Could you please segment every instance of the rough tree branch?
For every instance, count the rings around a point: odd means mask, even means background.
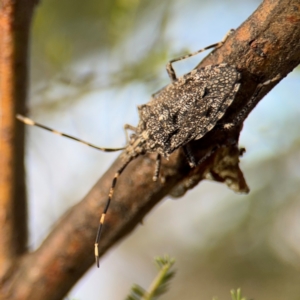
[[[25,112],[27,86],[28,72],[28,51],[29,35],[32,12],[34,7],[34,1],[30,0],[20,1],[2,0],[0,3],[0,95],[1,99],[0,106],[1,119],[0,126],[0,241],[0,281],[3,285],[8,276],[13,270],[17,258],[27,252],[27,215],[26,194],[24,170],[24,139],[25,141],[24,128],[15,119],[16,111]]]
[[[105,229],[100,246],[100,256],[118,241],[132,231],[142,220],[147,213],[166,195],[180,196],[203,179],[208,177],[227,183],[233,190],[247,192],[248,188],[238,165],[240,153],[235,144],[238,140],[241,126],[226,131],[222,131],[217,128],[198,141],[191,143],[192,150],[198,159],[208,156],[202,163],[194,169],[190,169],[181,151],[176,151],[168,161],[163,160],[162,171],[165,178],[165,183],[152,181],[154,166],[154,155],[147,155],[134,160],[124,172],[117,185],[112,204],[106,219]],[[10,299],[61,299],[90,266],[94,264],[93,245],[100,214],[103,210],[114,173],[122,163],[119,157],[115,162],[91,190],[85,198],[66,213],[40,247],[33,253],[23,256],[17,265],[9,285]],[[225,62],[236,66],[242,75],[241,88],[232,106],[220,122],[227,123],[234,119],[247,103],[258,84],[279,74],[284,77],[300,63],[300,5],[298,0],[265,0],[253,14],[231,35],[223,46],[204,59],[198,67]],[[258,100],[262,98],[275,84],[271,84],[263,89]],[[214,150],[214,154],[207,156]]]

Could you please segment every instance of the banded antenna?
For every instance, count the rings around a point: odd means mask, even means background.
[[[99,251],[98,246],[100,239],[103,227],[105,217],[111,201],[114,191],[115,186],[118,178],[126,167],[130,162],[130,161],[136,157],[133,156],[126,160],[126,161],[120,169],[116,172],[114,177],[112,183],[107,201],[104,209],[101,215],[99,224],[96,237],[95,246],[94,253],[95,251],[95,259],[98,268],[99,266]],[[99,150],[106,152],[113,152],[123,150],[127,147],[115,148],[108,148],[100,147],[85,141],[64,133],[58,131],[39,123],[19,114],[16,117],[16,118],[27,125],[34,126],[44,129],[52,133],[71,139],[85,145],[93,148]]]

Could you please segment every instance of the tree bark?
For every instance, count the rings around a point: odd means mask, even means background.
[[[118,181],[111,206],[107,216],[104,230],[100,245],[100,255],[104,254],[109,248],[132,231],[143,219],[146,214],[165,196],[169,194],[179,197],[203,179],[208,177],[225,183],[235,191],[247,192],[248,188],[238,164],[241,152],[236,146],[242,125],[223,131],[217,127],[199,140],[192,142],[190,146],[197,159],[202,161],[196,168],[190,169],[181,150],[175,151],[168,161],[163,160],[162,167],[164,182],[152,182],[155,155],[145,155],[134,160],[126,169]],[[112,179],[116,170],[123,164],[119,157],[82,201],[76,205],[66,213],[40,247],[35,252],[25,255],[15,263],[15,268],[6,281],[8,299],[61,299],[90,266],[94,265],[93,245],[100,215],[106,202]],[[236,67],[242,73],[241,86],[234,102],[220,122],[224,124],[229,123],[238,115],[247,104],[258,84],[279,75],[283,78],[300,63],[300,4],[298,0],[265,0],[251,16],[228,38],[223,46],[209,54],[197,67],[225,62]],[[275,82],[264,87],[257,98],[258,101],[273,87]]]
[[[24,127],[16,121],[15,116],[16,112],[21,112],[25,113],[28,72],[28,50],[30,23],[34,4],[32,0],[20,1],[2,0],[0,4],[0,94],[1,99],[0,103],[1,107],[0,138],[0,238],[0,277],[1,287],[4,288],[6,281],[14,269],[17,258],[26,253],[27,249],[27,216],[26,195],[24,165]]]

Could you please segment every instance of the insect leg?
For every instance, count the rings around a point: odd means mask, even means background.
[[[212,149],[200,159],[197,163],[197,165],[200,165],[201,164],[212,155],[216,152],[216,150],[220,148],[221,146],[218,145],[216,146]]]
[[[156,159],[155,169],[153,179],[154,182],[156,182],[159,176],[161,164],[161,154],[158,153]]]
[[[31,126],[35,126],[46,130],[58,135],[63,136],[68,138],[79,142],[90,147],[106,152],[110,152],[119,151],[125,149],[125,147],[119,148],[105,148],[97,146],[82,140],[61,132],[57,131],[46,126],[36,122],[28,118],[18,114],[16,117],[17,119],[26,124]]]
[[[97,267],[99,267],[99,249],[98,245],[100,240],[104,222],[106,214],[110,204],[114,191],[117,181],[117,180],[127,166],[135,157],[136,156],[130,156],[127,160],[117,172],[115,173],[110,190],[106,204],[102,214],[101,213],[100,222],[98,229],[95,242],[95,246],[94,250]]]
[[[228,37],[233,31],[235,30],[231,29],[220,42],[210,45],[204,48],[192,53],[170,60],[166,67],[167,72],[172,82],[174,82],[177,78],[176,74],[173,68],[172,63],[191,57],[209,49],[214,48],[218,48],[222,46]]]
[[[260,92],[261,92],[262,88],[282,78],[280,74],[278,74],[273,78],[262,83],[258,85],[253,94],[251,98],[244,108],[241,111],[235,119],[230,123],[224,125],[222,126],[226,129],[228,129],[241,123],[257,103],[257,101],[256,101]]]
[[[153,99],[156,98],[156,97],[161,91],[165,89],[166,86],[163,87],[151,95],[152,100]]]
[[[137,132],[137,128],[129,124],[125,124],[124,127],[125,134],[126,138],[126,143],[129,144],[129,140],[128,131],[126,130],[130,130],[134,132]]]
[[[188,144],[184,146],[183,147],[183,151],[191,168],[194,168],[196,165],[195,158],[192,153],[189,145]]]

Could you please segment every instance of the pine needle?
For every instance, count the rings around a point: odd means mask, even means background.
[[[174,277],[175,273],[171,268],[175,262],[175,260],[167,255],[163,257],[158,257],[154,259],[159,270],[159,272],[156,277],[151,284],[147,291],[139,285],[133,285],[131,289],[131,295],[127,296],[126,300],[152,300],[156,299],[167,291],[170,280]]]

